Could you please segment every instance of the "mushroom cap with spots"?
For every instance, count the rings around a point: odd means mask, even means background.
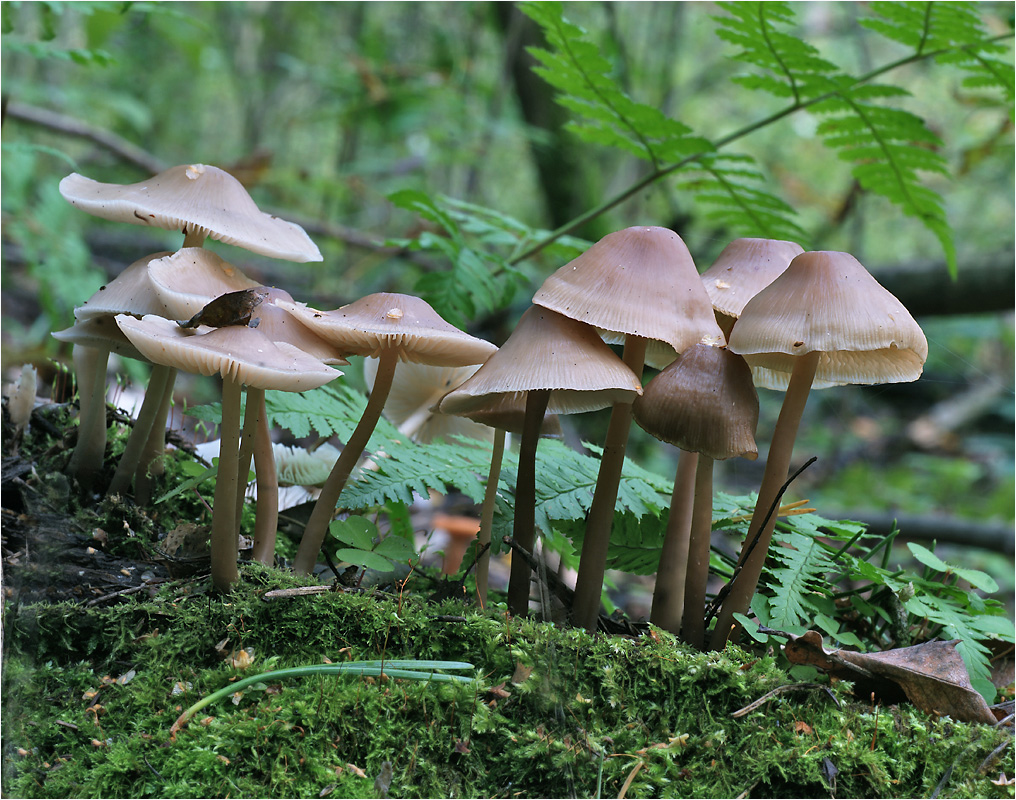
[[[242,326],[232,326],[212,329],[202,326],[195,331],[182,329],[173,321],[154,316],[147,316],[142,319],[121,315],[116,317],[116,323],[136,348],[151,361],[195,374],[208,375],[220,374],[224,380],[232,380],[253,388],[292,391],[303,391],[319,387],[339,377],[341,373],[286,342],[274,342],[259,329]]]
[[[60,181],[60,193],[74,206],[90,214],[110,220],[202,235],[270,257],[299,262],[322,261],[319,249],[300,226],[262,212],[240,182],[223,170],[210,165],[193,164],[172,167],[144,181],[126,185],[102,183],[74,173]]]
[[[776,279],[786,268],[794,257],[804,252],[801,246],[793,242],[781,240],[757,238],[741,238],[733,241],[725,247],[711,267],[700,276],[717,315],[729,318],[730,324],[739,317],[744,306],[755,294]]]
[[[723,344],[723,336],[715,320],[712,307],[687,247],[675,232],[661,227],[631,227],[605,236],[582,254],[552,274],[533,297],[533,303],[595,327],[607,343],[621,343],[628,334],[648,338],[646,363],[661,368],[672,361],[676,354],[699,342]]]
[[[811,251],[795,257],[785,272],[747,302],[730,335],[729,350],[742,355],[751,367],[758,387],[786,390],[796,357],[815,351],[820,353],[813,389],[844,384],[873,384],[915,381],[921,374],[929,350],[923,331],[900,301],[888,291],[850,254],[831,251]]]
[[[740,456],[754,461],[758,453],[754,437],[759,415],[759,405],[750,369],[744,359],[726,349],[698,344],[681,353],[675,361],[649,381],[640,397],[633,404],[634,419],[648,433],[685,451],[701,453],[717,460]]]
[[[482,363],[498,350],[494,344],[465,333],[444,320],[426,301],[414,296],[395,293],[376,293],[331,311],[320,311],[302,304],[278,300],[276,304],[290,313],[315,333],[333,344],[348,355],[379,357],[384,353],[396,352],[400,360],[439,366],[462,366]]]
[[[551,413],[575,413],[605,408],[617,402],[630,402],[643,391],[637,377],[598,336],[592,327],[539,306],[532,306],[524,313],[514,331],[497,352],[471,377],[441,400],[439,407],[442,412],[467,416],[489,414],[493,410],[503,411],[507,402],[510,408],[525,408],[527,391],[550,390],[547,410]]]

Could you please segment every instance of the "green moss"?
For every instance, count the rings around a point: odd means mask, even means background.
[[[508,619],[496,605],[483,613],[452,603],[437,605],[373,594],[327,594],[265,601],[265,590],[293,584],[291,576],[251,565],[229,600],[171,586],[152,599],[90,609],[68,604],[7,608],[4,622],[8,652],[3,685],[3,791],[12,796],[207,796],[378,797],[374,782],[386,760],[392,764],[391,796],[562,797],[599,795],[730,797],[749,790],[752,796],[814,797],[830,795],[827,762],[837,769],[835,796],[898,797],[928,796],[951,766],[952,774],[939,796],[1013,796],[975,770],[1006,734],[996,730],[931,718],[908,707],[874,709],[851,702],[843,688],[835,689],[841,709],[822,691],[785,694],[738,720],[730,713],[789,680],[770,660],[730,646],[724,653],[691,653],[663,632],[637,640],[601,637],[528,620]],[[322,676],[251,687],[235,700],[209,707],[172,739],[169,729],[183,708],[248,671],[320,663],[323,658],[439,658],[471,661],[478,680],[465,686]],[[216,648],[225,639],[225,651],[252,650],[255,663],[245,671],[235,669]],[[511,682],[519,663],[533,672],[518,686]],[[114,680],[135,672],[122,686]]]

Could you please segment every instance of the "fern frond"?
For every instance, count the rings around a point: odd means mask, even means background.
[[[783,545],[770,548],[770,555],[784,565],[770,570],[772,581],[769,586],[773,593],[768,601],[770,625],[782,630],[798,629],[807,624],[816,610],[814,601],[808,597],[821,585],[823,576],[835,567],[826,550],[818,540],[801,533],[794,532],[783,535],[777,534]]]

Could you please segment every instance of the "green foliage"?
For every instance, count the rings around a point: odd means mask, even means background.
[[[405,564],[410,562],[416,554],[410,541],[397,535],[380,538],[377,526],[366,518],[354,515],[331,523],[329,527],[329,535],[346,546],[338,549],[334,555],[342,561],[353,564],[366,570],[370,569],[382,572],[391,572],[396,564]]]

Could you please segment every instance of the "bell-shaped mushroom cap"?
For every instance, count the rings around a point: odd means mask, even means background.
[[[578,257],[560,268],[548,278],[534,296],[534,303],[595,327],[608,343],[621,343],[627,334],[649,338],[645,363],[662,368],[680,352],[698,342],[723,344],[723,336],[715,320],[712,307],[687,247],[675,232],[661,227],[632,227],[607,235]]]
[[[804,252],[800,245],[790,241],[756,238],[741,238],[733,241],[725,247],[711,267],[700,276],[716,312],[732,319],[738,318],[744,306],[753,296],[779,276],[786,268],[794,257]]]
[[[207,249],[199,247],[188,247],[150,262],[148,266],[149,278],[167,309],[166,317],[181,320],[190,319],[212,300],[224,294],[259,287],[259,283],[246,275],[238,268]]]
[[[682,353],[644,387],[643,395],[633,403],[634,420],[650,434],[689,452],[698,452],[717,460],[740,456],[753,461],[757,457],[757,448],[754,438],[759,412],[758,398],[752,380],[751,371],[744,359],[724,349],[705,345],[696,345]]]
[[[512,434],[521,435],[524,427],[526,399],[525,392],[500,395],[492,395],[488,397],[485,404],[465,412],[446,412],[440,404],[436,409],[443,415],[454,414],[491,429],[500,429]],[[547,411],[540,428],[540,435],[546,437],[562,437],[563,433],[558,414]]]
[[[512,334],[499,350],[471,377],[441,400],[439,407],[442,412],[472,417],[473,412],[503,409],[506,401],[509,408],[525,406],[525,393],[532,390],[551,390],[547,410],[552,413],[574,413],[600,409],[618,402],[630,402],[642,389],[635,375],[596,334],[592,327],[538,306],[533,306],[524,313]]]
[[[277,301],[277,305],[289,312],[318,335],[326,339],[348,355],[379,357],[384,352],[396,351],[400,360],[440,366],[460,366],[483,363],[498,348],[491,343],[466,334],[441,318],[428,303],[418,297],[395,293],[376,293],[331,311],[319,311],[302,304]]]
[[[797,356],[817,351],[821,353],[813,386],[819,388],[844,384],[871,384],[914,381],[921,375],[928,351],[927,340],[918,324],[899,300],[881,286],[853,256],[843,252],[819,251],[799,254],[782,274],[747,303],[732,330],[729,349],[743,356],[752,368],[757,386],[785,390]]]
[[[166,315],[167,309],[150,277],[149,266],[169,254],[165,252],[161,252],[146,256],[131,264],[107,284],[103,286],[81,305],[74,310],[75,319],[79,321],[125,313],[140,316],[147,314]]]
[[[202,326],[196,333],[181,328],[176,322],[155,316],[139,319],[120,314],[115,321],[134,345],[152,362],[203,375],[220,374],[225,380],[235,380],[253,388],[301,391],[319,387],[338,377],[341,373],[286,342],[274,342],[257,329],[241,326],[232,326],[212,329]]]
[[[147,180],[127,185],[101,183],[74,173],[60,181],[60,192],[71,204],[90,214],[114,221],[151,226],[193,234],[201,234],[266,256],[300,262],[322,261],[321,252],[300,226],[261,212],[242,184],[227,172],[213,166],[194,164],[173,167]]]
[[[130,341],[117,325],[114,315],[108,314],[79,320],[72,327],[50,334],[57,340],[74,345],[104,349],[121,356],[144,362],[149,361]]]

